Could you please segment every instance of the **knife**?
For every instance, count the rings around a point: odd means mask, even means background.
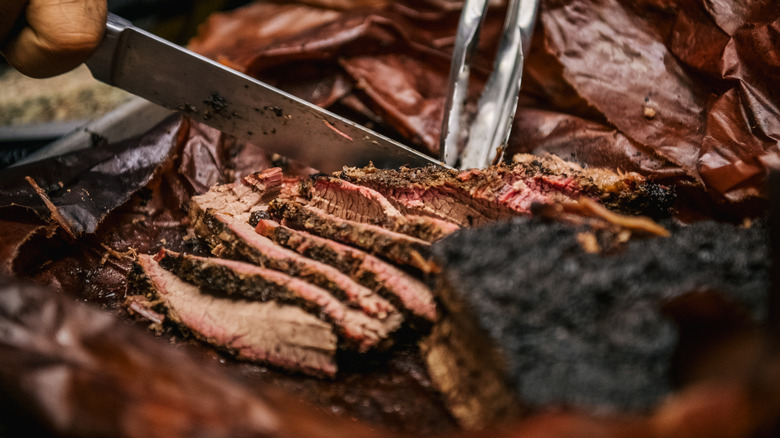
[[[95,53],[86,63],[96,79],[139,96],[164,107],[181,112],[186,116],[265,149],[302,162],[323,172],[336,172],[347,166],[365,166],[371,163],[380,168],[391,168],[403,166],[418,167],[429,165],[448,167],[439,161],[391,139],[271,86],[176,45],[133,26],[130,21],[109,13],[105,37]]]

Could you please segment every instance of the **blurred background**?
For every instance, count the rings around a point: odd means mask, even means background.
[[[0,169],[4,168],[77,128],[117,107],[129,99],[130,95],[94,80],[86,67],[82,66],[71,72],[50,79],[34,79],[23,76],[8,66],[0,56]],[[107,0],[110,11],[131,21],[137,26],[183,46],[196,33],[198,25],[204,21],[209,14],[215,11],[233,9],[250,2],[247,0]]]

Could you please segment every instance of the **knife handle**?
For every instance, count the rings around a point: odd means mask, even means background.
[[[95,78],[108,84],[113,84],[113,72],[114,58],[120,52],[116,50],[119,45],[123,31],[133,26],[130,21],[109,12],[107,20],[105,33],[102,41],[90,59],[86,61],[86,64]]]

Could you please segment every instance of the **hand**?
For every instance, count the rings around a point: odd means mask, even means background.
[[[34,77],[48,77],[63,73],[76,67],[88,59],[101,40],[104,32],[107,14],[107,0],[0,0],[0,52],[11,65],[22,73]]]

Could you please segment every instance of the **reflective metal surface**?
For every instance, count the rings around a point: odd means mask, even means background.
[[[96,78],[168,108],[182,112],[189,117],[268,150],[302,162],[324,172],[338,171],[344,166],[363,166],[372,162],[376,167],[389,168],[403,166],[444,165],[437,160],[334,114],[132,26],[128,21],[110,15],[105,40],[87,64]]]
[[[464,168],[479,168],[489,166],[495,158],[500,159],[501,152],[508,140],[516,108],[521,82],[525,54],[529,50],[539,0],[510,0],[493,70],[480,98],[476,115],[470,124],[466,123],[463,108],[468,89],[471,57],[476,49],[482,22],[489,3],[485,0],[467,0],[460,18],[451,67],[449,86],[440,146],[440,158],[449,165]],[[460,144],[465,141],[465,145],[459,155]]]

